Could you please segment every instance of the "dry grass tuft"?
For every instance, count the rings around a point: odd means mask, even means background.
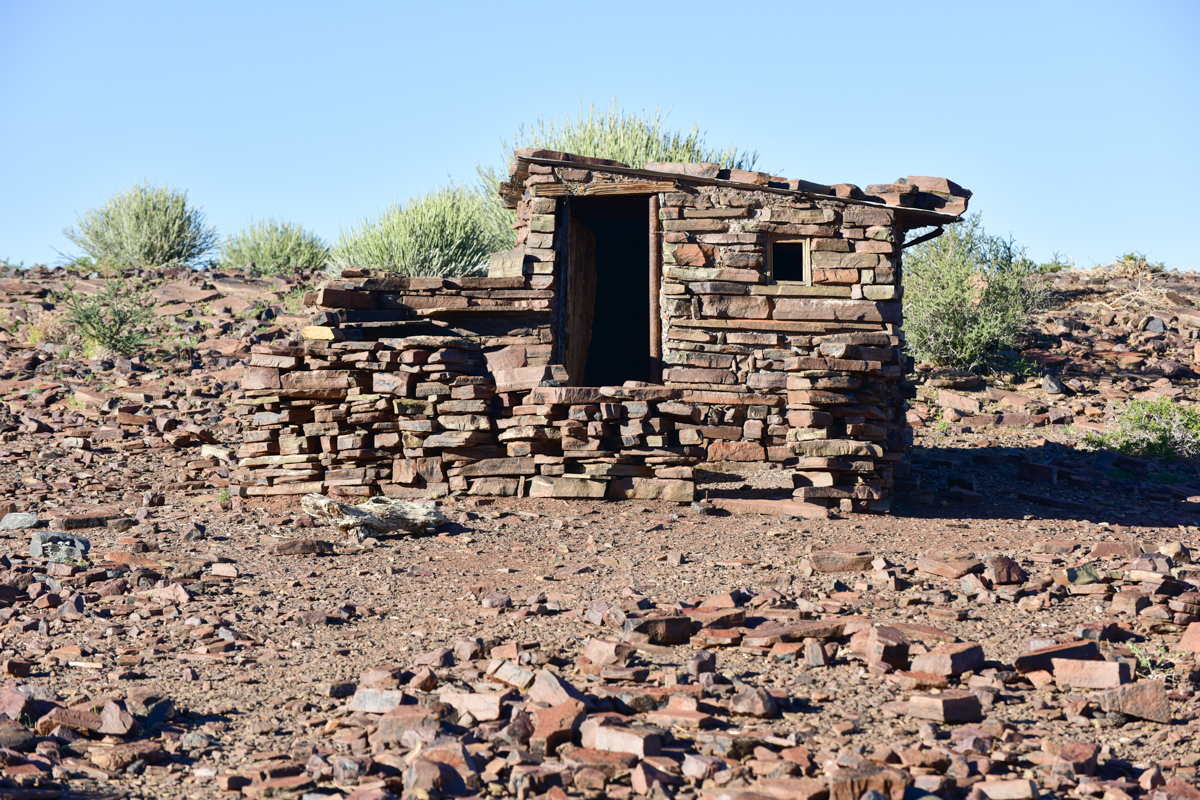
[[[1173,305],[1165,290],[1154,285],[1164,276],[1165,270],[1163,263],[1150,263],[1142,253],[1131,252],[1106,265],[1097,265],[1087,272],[1089,278],[1100,278],[1109,283],[1116,281],[1127,281],[1110,297],[1098,302],[1114,312],[1127,312],[1152,307],[1160,308]]]
[[[40,343],[61,344],[78,344],[79,338],[73,325],[62,315],[55,312],[42,310],[38,312],[26,333],[27,344],[34,347]]]

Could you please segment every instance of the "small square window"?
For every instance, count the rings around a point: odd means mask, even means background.
[[[808,264],[808,244],[806,240],[783,240],[771,242],[771,251],[770,270],[773,281],[782,282],[809,283]]]

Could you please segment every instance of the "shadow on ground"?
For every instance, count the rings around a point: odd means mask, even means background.
[[[911,473],[896,480],[893,514],[904,518],[938,520],[1022,520],[1027,518],[1103,522],[1130,527],[1200,526],[1200,502],[1190,502],[1188,498],[1200,498],[1200,479],[1192,468],[1179,464],[1159,465],[1107,451],[1086,451],[1049,441],[1038,447],[962,446],[914,447],[911,453]],[[771,479],[750,481],[737,471],[696,471],[697,495],[710,498],[791,499],[787,469],[774,472]]]
[[[897,481],[897,515],[919,518],[943,518],[1022,519],[1031,516],[1042,519],[1084,520],[1140,527],[1194,526],[1200,523],[1200,502],[1190,502],[1188,498],[1200,498],[1200,480],[1191,469],[1180,465],[1161,466],[1108,451],[1087,451],[1048,441],[1039,447],[918,447],[912,451],[912,471],[908,477]]]

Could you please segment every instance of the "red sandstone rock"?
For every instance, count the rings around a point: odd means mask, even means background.
[[[916,717],[940,722],[953,723],[972,722],[982,719],[982,707],[978,697],[971,691],[951,690],[935,695],[915,695],[908,700],[908,715]]]
[[[1101,707],[1106,711],[1119,712],[1130,716],[1162,723],[1169,723],[1172,718],[1170,704],[1166,694],[1165,683],[1161,680],[1145,680],[1140,682],[1126,684],[1102,693],[1099,697]]]
[[[1060,688],[1107,689],[1129,683],[1132,679],[1132,672],[1127,662],[1089,661],[1070,659],[1052,658],[1054,678]]]

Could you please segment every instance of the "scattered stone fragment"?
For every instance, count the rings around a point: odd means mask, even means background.
[[[1067,642],[1038,648],[1027,652],[1018,657],[1014,662],[1014,668],[1023,674],[1038,671],[1053,672],[1053,659],[1095,660],[1100,655],[1096,643],[1092,641],[1081,640],[1076,642]]]
[[[1180,650],[1188,652],[1200,653],[1200,622],[1191,622],[1188,626],[1178,646]]]
[[[873,558],[869,552],[861,550],[828,550],[815,552],[808,556],[813,569],[821,573],[856,573],[870,570]]]
[[[973,692],[961,690],[948,690],[936,695],[913,695],[908,702],[908,715],[938,722],[953,723],[975,722],[983,719],[982,706],[977,695]]]
[[[940,645],[927,653],[913,657],[911,664],[911,671],[943,676],[956,675],[982,668],[984,661],[984,650],[978,643],[960,643]]]
[[[335,551],[334,545],[326,541],[314,539],[297,539],[282,542],[274,546],[273,551],[276,555],[332,555]]]
[[[1054,679],[1060,688],[1095,689],[1108,689],[1128,683],[1132,680],[1132,672],[1128,662],[1091,661],[1057,658],[1052,658]]]
[[[928,553],[919,557],[917,561],[917,571],[926,573],[957,581],[966,574],[983,572],[985,566],[971,554],[935,553]]]
[[[992,558],[987,561],[985,573],[995,585],[1005,585],[1022,584],[1027,580],[1028,576],[1025,570],[1014,560],[1007,556],[1000,555]]]
[[[340,502],[318,494],[309,494],[302,497],[301,503],[306,513],[314,518],[323,520],[340,530],[347,536],[362,540],[370,536],[379,536],[397,532],[412,533],[432,532],[447,521],[445,517],[434,505],[381,497],[373,497],[356,506]]]
[[[580,724],[585,717],[585,704],[578,700],[569,700],[564,703],[546,708],[536,708],[532,711],[535,721],[535,726],[529,741],[531,750],[536,754],[544,757],[553,753],[559,746],[570,742],[578,730]]]
[[[133,731],[137,723],[133,716],[124,708],[124,704],[110,700],[104,706],[100,713],[100,726],[97,730],[102,734],[121,736],[127,736]]]
[[[1042,390],[1048,394],[1053,395],[1060,395],[1067,392],[1067,388],[1057,377],[1047,372],[1042,379]]]
[[[892,667],[901,668],[908,663],[909,642],[907,638],[899,629],[889,626],[874,626],[869,630],[866,645],[866,654],[869,662],[886,664]]]
[[[83,560],[92,547],[88,539],[67,533],[56,531],[47,531],[43,530],[35,532],[31,538],[29,549],[30,555],[35,558],[45,558],[51,561],[60,562],[70,562]]]
[[[644,729],[602,724],[594,730],[591,740],[591,746],[597,750],[631,754],[640,759],[659,755],[661,751],[660,737],[657,733]]]
[[[38,523],[38,515],[35,513],[17,512],[8,512],[0,521],[0,530],[21,530],[36,527]]]
[[[626,643],[598,638],[591,638],[583,654],[594,665],[624,665],[637,649]]]
[[[121,771],[138,761],[153,765],[163,764],[170,756],[158,742],[143,740],[108,746],[97,746],[88,749],[88,757],[97,767],[112,771]]]
[[[989,800],[1032,800],[1040,795],[1037,785],[1031,780],[1025,779],[1008,779],[1006,780],[985,780],[975,785],[981,794]]]
[[[905,772],[873,766],[864,766],[857,768],[849,768],[835,767],[828,776],[829,800],[859,800],[869,792],[877,792],[889,800],[903,800],[907,787],[911,784],[911,780]]]
[[[764,719],[774,717],[778,712],[778,705],[772,696],[762,688],[748,687],[730,699],[730,711],[735,714],[751,716]]]
[[[498,720],[502,717],[503,707],[503,702],[508,696],[508,692],[478,692],[472,693],[453,691],[443,691],[440,695],[442,701],[456,709],[461,714],[467,715],[480,722],[485,722]]]
[[[552,706],[562,705],[571,700],[587,703],[586,697],[570,683],[551,671],[543,669],[538,672],[533,680],[528,692],[528,697],[531,701]]]
[[[1052,770],[1055,774],[1060,774],[1072,778],[1080,778],[1094,775],[1097,767],[1097,758],[1101,749],[1095,744],[1088,742],[1072,741],[1063,744],[1056,755]]]
[[[354,693],[348,706],[348,710],[382,714],[390,712],[405,701],[407,696],[403,691],[373,688],[360,686]]]
[[[1141,719],[1162,723],[1170,723],[1172,718],[1170,704],[1167,695],[1164,680],[1144,680],[1123,685],[1100,694],[1099,701],[1102,708],[1108,712],[1116,712]]]

